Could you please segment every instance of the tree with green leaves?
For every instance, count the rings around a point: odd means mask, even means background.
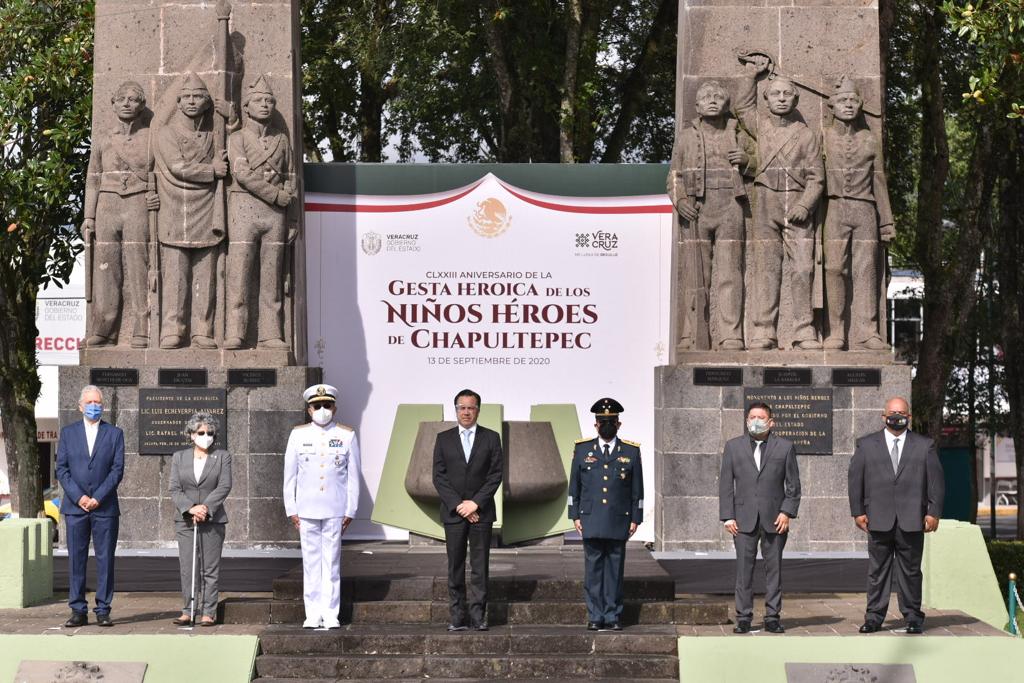
[[[306,147],[310,159],[382,161],[383,141],[395,139],[401,161],[418,152],[433,161],[566,162],[666,160],[670,154],[674,125],[674,74],[678,0],[645,0],[629,3],[586,0],[302,0]]]
[[[67,284],[81,242],[75,227],[80,217],[90,130],[94,4],[80,0],[5,0],[0,6],[0,195],[0,320],[0,407],[14,511],[31,518],[42,511],[34,409],[40,388],[35,357],[37,289],[48,284]]]

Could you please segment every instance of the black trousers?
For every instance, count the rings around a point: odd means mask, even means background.
[[[922,584],[921,564],[924,544],[924,531],[910,532],[903,531],[897,526],[886,532],[870,531],[868,544],[869,564],[865,621],[880,626],[884,621],[890,599],[894,559],[896,566],[896,577],[899,609],[908,623],[921,624],[925,618],[921,608]]]
[[[456,626],[467,625],[467,614],[472,625],[485,623],[489,569],[489,553],[492,535],[492,523],[482,523],[472,524],[465,520],[444,524],[446,547],[448,562],[448,581],[451,624]],[[468,593],[468,611],[467,604],[466,569],[467,542],[469,551],[470,573],[470,581]]]
[[[589,621],[610,624],[619,622],[623,609],[623,591],[625,552],[626,541],[616,539],[590,538],[583,541],[585,565],[585,598]]]
[[[762,528],[759,519],[754,530],[749,533],[740,532],[734,538],[736,553],[735,609],[737,622],[741,621],[750,622],[753,617],[753,582],[756,557],[759,543],[763,559],[766,579],[765,610],[765,622],[779,621],[782,605],[782,560],[783,550],[788,539],[788,534],[769,533]]]

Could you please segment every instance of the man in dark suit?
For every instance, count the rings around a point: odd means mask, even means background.
[[[577,440],[572,461],[568,497],[568,515],[583,538],[585,566],[584,588],[588,615],[588,630],[621,630],[621,615],[623,608],[623,587],[626,541],[632,536],[643,519],[643,477],[639,444],[618,437],[619,415],[624,409],[616,399],[602,398],[591,407],[599,437]]]
[[[81,390],[79,406],[84,419],[64,427],[60,434],[56,463],[57,476],[64,492],[60,512],[65,516],[69,569],[69,604],[73,613],[63,626],[71,628],[87,625],[88,606],[85,597],[86,567],[91,537],[94,547],[97,571],[96,606],[97,625],[107,627],[112,625],[110,614],[114,576],[114,559],[119,523],[119,508],[117,489],[124,472],[124,436],[122,430],[100,419],[103,411],[103,398],[99,387],[88,385]]]
[[[748,407],[746,425],[748,434],[731,439],[725,444],[719,483],[720,518],[728,532],[733,536],[737,554],[735,592],[736,623],[733,632],[741,634],[750,632],[753,613],[753,574],[759,541],[766,573],[766,587],[764,629],[772,633],[784,633],[780,619],[781,605],[782,553],[787,540],[790,519],[797,517],[801,494],[799,470],[794,444],[770,432],[774,425],[770,405],[756,401]]]
[[[892,565],[895,557],[899,608],[907,623],[906,633],[921,634],[925,614],[921,611],[922,580],[921,565],[925,533],[937,530],[944,500],[944,475],[935,444],[930,438],[912,432],[908,429],[911,415],[906,399],[895,397],[887,401],[883,415],[885,429],[859,438],[850,464],[848,477],[850,509],[856,525],[868,534],[869,566],[865,622],[860,628],[860,633],[871,633],[880,630],[887,612],[891,590]]]
[[[433,483],[441,499],[439,516],[445,528],[450,606],[449,631],[464,631],[470,626],[479,631],[488,631],[486,616],[489,552],[492,534],[492,525],[496,520],[494,496],[501,483],[503,472],[503,450],[498,433],[477,424],[481,402],[480,395],[466,388],[457,394],[454,401],[458,426],[440,433],[436,438],[433,460]],[[471,572],[467,623],[467,595],[465,574],[468,541]]]

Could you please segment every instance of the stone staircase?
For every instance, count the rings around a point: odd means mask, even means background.
[[[588,632],[583,598],[581,553],[562,552],[511,557],[492,552],[488,615],[491,630],[447,633],[448,603],[444,553],[410,553],[391,563],[387,557],[374,558],[350,569],[342,585],[341,629],[326,631],[299,628],[303,618],[301,569],[297,567],[274,581],[272,599],[226,599],[220,607],[223,623],[267,623],[255,669],[262,683],[321,683],[350,680],[429,680],[440,681],[556,679],[678,681],[677,625],[727,623],[728,601],[716,596],[675,597],[674,582],[643,550],[627,566],[623,632]]]

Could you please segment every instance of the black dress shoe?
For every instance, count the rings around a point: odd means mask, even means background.
[[[101,627],[112,627],[113,623],[109,615],[110,614],[97,614],[97,625]]]
[[[744,621],[739,621],[733,629],[733,633],[738,634],[745,634],[750,632],[750,622]]]
[[[476,623],[472,628],[477,631],[488,631],[490,626],[485,622]]]
[[[601,622],[590,621],[587,625],[587,630],[592,631],[597,631],[601,630],[602,626]]]
[[[770,633],[781,634],[785,632],[784,628],[780,622],[776,620],[771,621],[766,621],[764,625],[764,630]]]
[[[447,627],[447,631],[450,632],[464,631],[468,630],[468,626],[464,625],[449,624]]]
[[[859,632],[863,634],[867,634],[877,632],[881,629],[881,625],[870,622],[866,622],[859,627]]]
[[[622,631],[623,628],[620,622],[616,621],[606,625],[606,627],[613,631]]]
[[[917,623],[909,623],[906,628],[906,634],[923,634],[922,625]]]
[[[73,628],[85,626],[88,622],[87,614],[85,613],[72,612],[71,617],[62,625],[67,628]]]

